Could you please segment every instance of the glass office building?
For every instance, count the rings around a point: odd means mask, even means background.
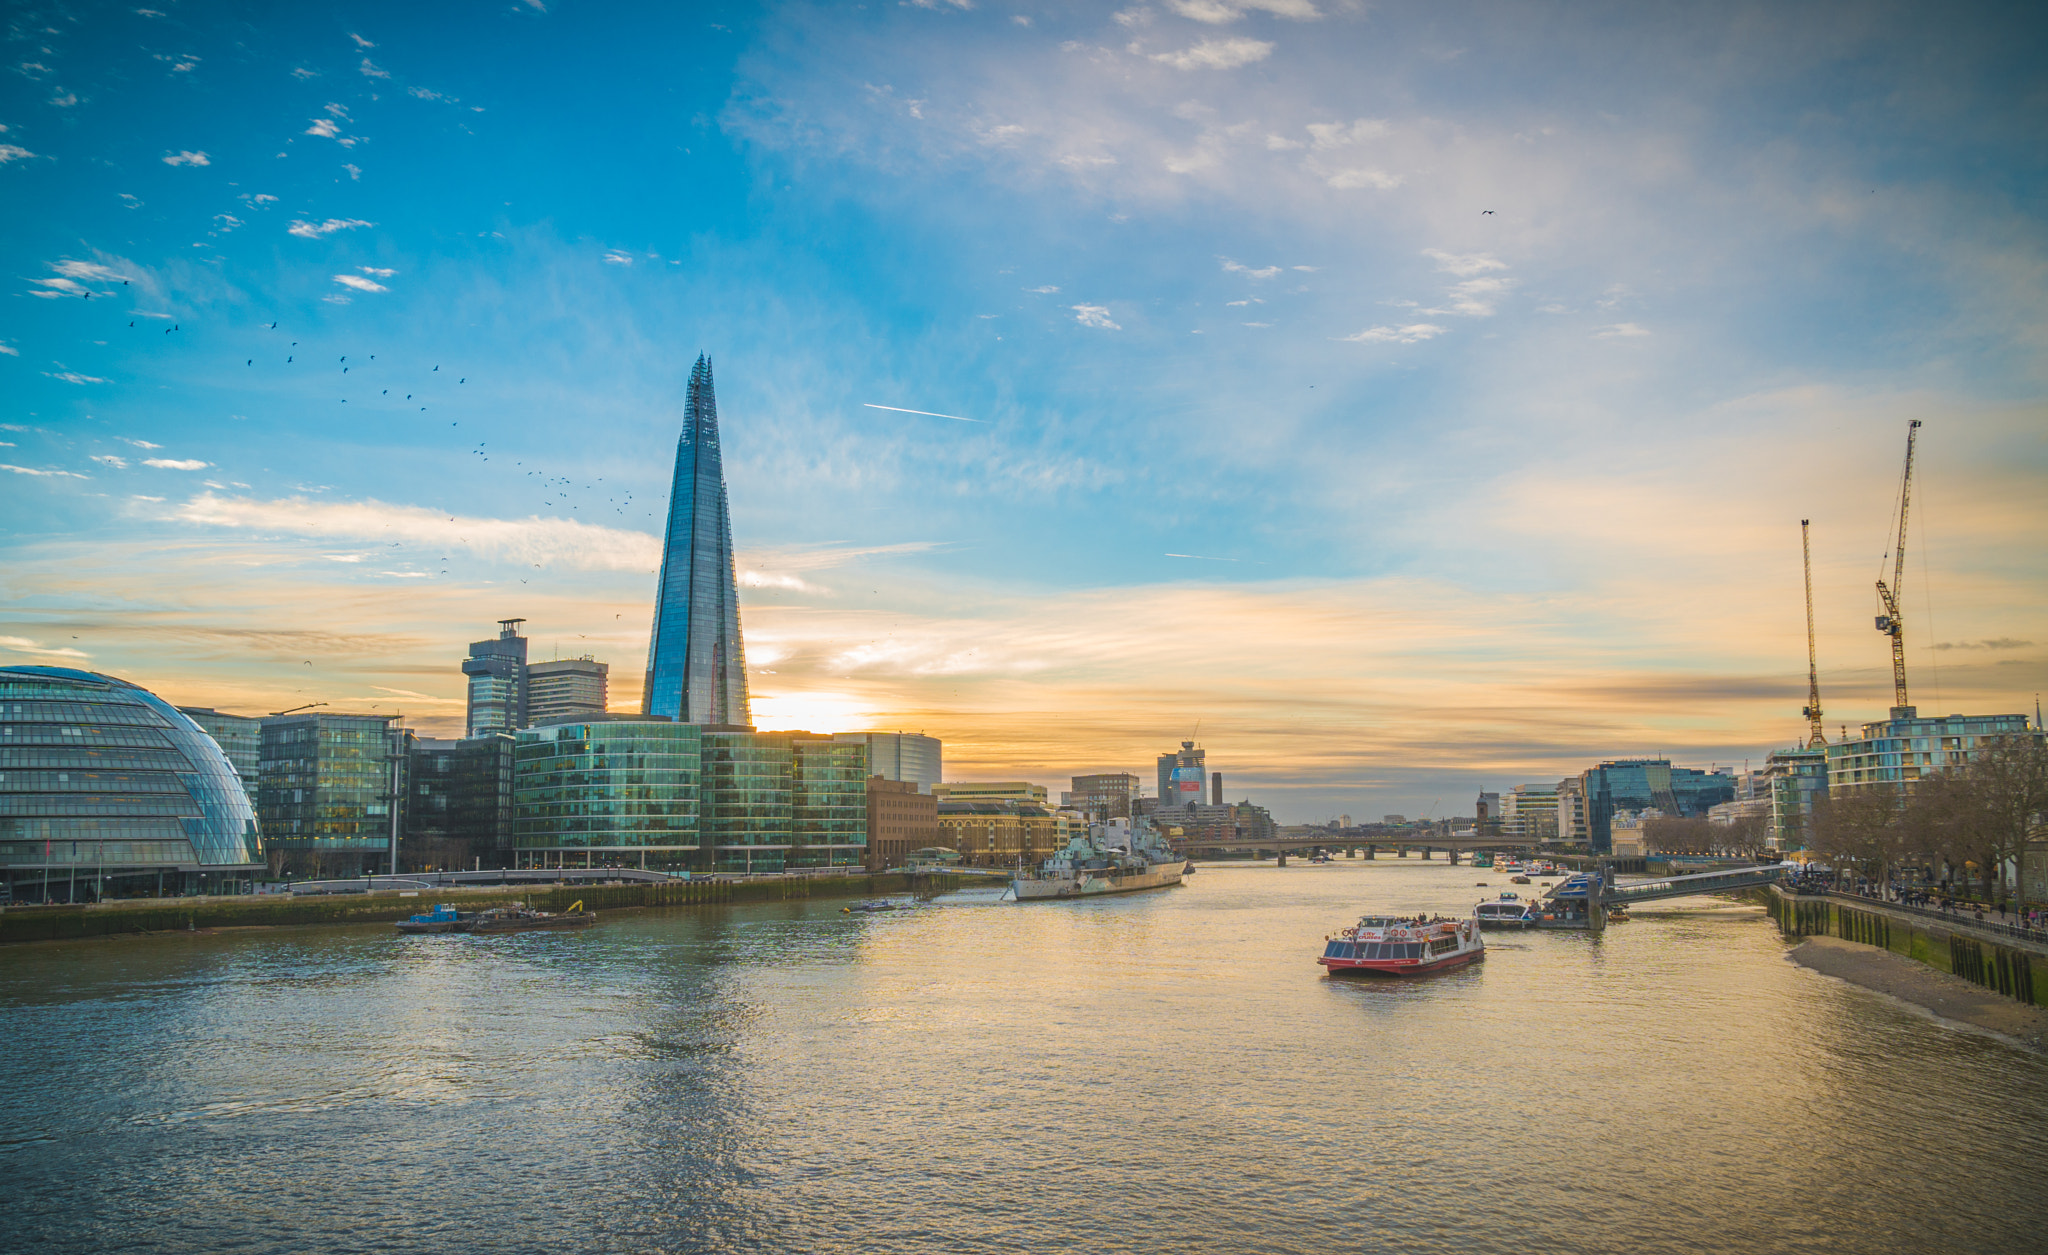
[[[1670,817],[1703,818],[1714,804],[1734,800],[1735,781],[1730,775],[1673,767],[1667,759],[1606,760],[1581,775],[1580,779],[1590,851],[1597,854],[1611,853],[1611,823],[1616,810],[1640,811],[1655,808]]]
[[[216,741],[242,781],[253,811],[258,786],[261,718],[228,714],[209,708],[179,707],[180,712],[188,716]]]
[[[707,358],[700,356],[689,379],[682,433],[678,444],[643,699],[643,713],[701,725],[749,726],[751,722],[739,618],[732,540],[711,367]]]
[[[472,643],[461,668],[467,679],[467,736],[472,737],[514,732],[528,725],[527,640],[519,631],[524,619],[500,620],[500,637]]]
[[[869,761],[865,745],[840,741],[835,737],[791,734],[791,786],[792,846],[786,863],[799,867],[851,867],[864,862],[866,844]]]
[[[265,718],[262,726],[257,807],[265,838],[265,852],[273,872],[305,876],[346,876],[391,870],[397,834],[393,803],[403,796],[402,773],[410,733],[396,725],[397,716],[309,713]]]
[[[699,865],[702,761],[706,736],[702,728],[669,720],[613,716],[548,725],[520,732],[514,748],[513,863],[519,867],[628,866],[659,870],[685,870]]]
[[[459,740],[416,738],[409,744],[400,871],[430,871],[503,866],[511,847],[514,804],[515,739],[506,733]]]
[[[240,780],[220,745],[189,717],[133,683],[100,674],[52,666],[0,667],[0,862],[10,900],[83,902],[106,897],[232,891],[246,885],[263,858],[256,818]]]
[[[733,872],[781,872],[795,839],[792,805],[792,755],[790,734],[729,727],[704,729],[704,801],[701,833],[713,870]]]

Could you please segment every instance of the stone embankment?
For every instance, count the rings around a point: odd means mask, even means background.
[[[438,888],[420,892],[387,891],[320,895],[259,894],[238,896],[118,900],[86,905],[14,906],[0,912],[0,943],[54,940],[141,933],[182,933],[205,929],[356,924],[392,922],[425,910],[435,901],[457,902],[466,911],[521,901],[542,910],[562,911],[579,899],[594,912],[800,898],[869,896],[910,891],[935,892],[957,887],[951,877],[907,877],[901,873],[859,874],[844,876],[765,877],[746,879],[701,878],[654,883],[542,885],[528,887]]]
[[[1936,917],[1871,900],[1837,895],[1794,895],[1774,886],[1761,892],[1764,904],[1785,935],[1812,938],[1793,951],[1791,957],[1805,966],[1923,1007],[1935,1014],[2041,1046],[2048,1034],[2048,945],[1973,926],[1968,920]]]

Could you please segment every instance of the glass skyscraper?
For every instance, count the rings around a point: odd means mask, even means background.
[[[723,477],[711,364],[700,354],[689,379],[683,429],[679,439],[643,698],[643,712],[697,725],[751,726],[739,620],[734,559],[726,489]]]

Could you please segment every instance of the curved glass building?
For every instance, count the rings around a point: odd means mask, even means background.
[[[107,897],[230,891],[263,866],[255,814],[243,784],[218,743],[190,718],[150,692],[124,680],[92,672],[44,666],[0,667],[0,865],[13,901],[81,901]]]

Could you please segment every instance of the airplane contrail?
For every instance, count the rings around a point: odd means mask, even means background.
[[[984,420],[897,407],[867,403],[862,403],[865,407],[891,411],[946,418],[958,421],[974,423],[988,423],[990,420]]]
[[[1163,556],[1179,558],[1215,561],[1234,562],[1241,562],[1237,559],[1173,553],[1167,553]]]

